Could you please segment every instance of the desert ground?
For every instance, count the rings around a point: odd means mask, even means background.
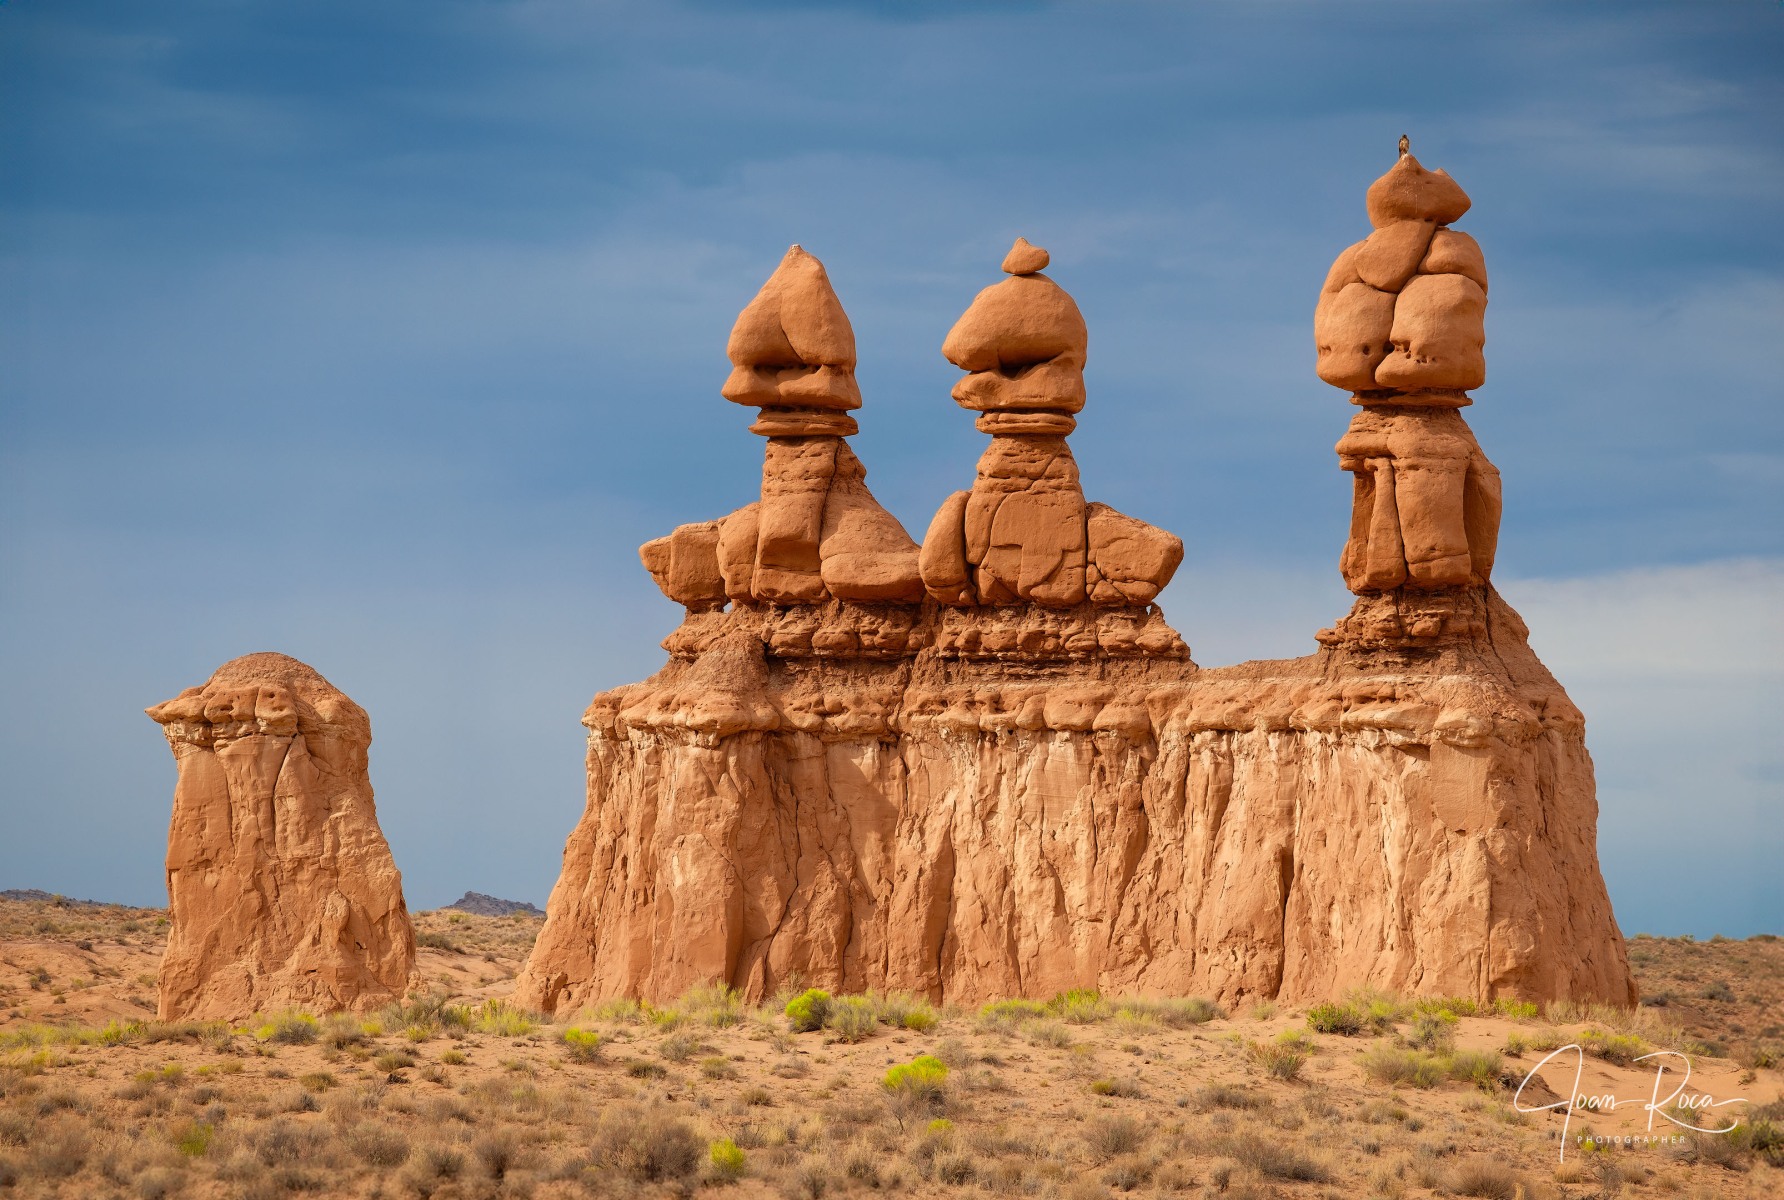
[[[165,911],[52,901],[0,901],[0,1194],[24,1197],[413,1197],[754,1196],[1321,1197],[1784,1196],[1784,940],[1631,939],[1630,948],[1645,1000],[1635,1011],[1436,1001],[1356,994],[1307,1008],[1263,1005],[1229,1013],[1205,1001],[1068,994],[1049,1001],[938,1009],[914,997],[828,997],[793,990],[757,1007],[710,988],[660,1007],[615,1003],[553,1023],[505,1002],[540,920],[434,911],[416,916],[424,990],[382,1010],[348,1017],[274,1012],[237,1024],[156,1021],[155,975],[167,926]],[[1656,1090],[1655,1049],[1688,1053],[1693,1075],[1676,1097],[1674,1073]],[[1615,1098],[1618,1106],[1563,1110],[1571,1094]],[[1741,1122],[1732,1133],[1694,1134],[1668,1119],[1704,1126]]]

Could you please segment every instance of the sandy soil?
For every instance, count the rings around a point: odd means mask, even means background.
[[[166,925],[161,911],[0,900],[0,1195],[84,1197],[547,1197],[684,1195],[1137,1196],[1784,1196],[1784,1027],[1784,942],[1638,938],[1630,943],[1648,1005],[1636,1010],[1471,1013],[1467,1004],[1411,1006],[1387,997],[1353,997],[1351,1005],[1210,1015],[1210,1006],[1068,996],[1048,1006],[938,1012],[910,999],[836,1005],[829,1028],[794,1033],[778,1005],[754,1011],[708,993],[656,1011],[621,1005],[579,1018],[585,1047],[501,1003],[539,926],[538,918],[419,913],[420,969],[432,993],[401,1010],[317,1022],[273,1014],[237,1026],[155,1023],[154,976]],[[945,1066],[890,1089],[886,1074],[924,1054]],[[1571,1094],[1614,1098],[1615,1110],[1562,1110]],[[1734,1134],[1694,1135],[1666,1118],[1707,1126],[1742,1120]],[[1690,1083],[1666,1104],[1688,1060]],[[1687,1056],[1631,1062],[1658,1049]]]

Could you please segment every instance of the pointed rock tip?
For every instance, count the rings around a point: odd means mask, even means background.
[[[1050,256],[1046,249],[1032,245],[1023,237],[1017,237],[1002,264],[1002,271],[1012,275],[1028,275],[1038,273],[1050,264]]]

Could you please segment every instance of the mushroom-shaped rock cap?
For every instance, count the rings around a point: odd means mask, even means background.
[[[1368,189],[1366,200],[1368,217],[1373,227],[1380,228],[1397,221],[1419,220],[1445,226],[1460,218],[1470,207],[1471,201],[1461,187],[1442,170],[1427,171],[1410,152],[1403,152],[1389,171],[1375,181]]]
[[[156,723],[211,724],[254,721],[279,727],[294,722],[297,729],[327,729],[370,742],[370,721],[364,710],[307,664],[278,652],[259,652],[233,659],[219,667],[203,686],[185,689],[179,696],[145,710]]]
[[[1002,269],[1005,273],[1013,275],[1030,275],[1044,270],[1050,264],[1050,256],[1044,248],[1036,247],[1022,237],[1018,237],[1002,263]]]
[[[788,250],[781,263],[737,319],[727,345],[728,358],[736,366],[828,366],[852,371],[856,364],[856,349],[852,327],[820,261],[796,244]]]
[[[1065,356],[1082,366],[1087,352],[1087,329],[1081,313],[1069,294],[1038,269],[1048,263],[1047,252],[1019,238],[1002,265],[1012,276],[981,291],[945,337],[942,352],[951,363],[972,373],[1039,363]]]

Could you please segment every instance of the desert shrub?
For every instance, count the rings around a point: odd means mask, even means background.
[[[1649,1052],[1649,1047],[1641,1037],[1627,1033],[1610,1033],[1600,1029],[1590,1028],[1580,1032],[1575,1040],[1585,1052],[1618,1065],[1627,1065],[1640,1056]]]
[[[869,1146],[858,1142],[851,1145],[844,1155],[842,1162],[843,1175],[848,1179],[872,1189],[878,1190],[884,1183],[880,1170],[881,1155]]]
[[[1365,1073],[1374,1081],[1390,1086],[1404,1084],[1420,1088],[1435,1087],[1445,1079],[1447,1072],[1444,1062],[1433,1055],[1419,1051],[1378,1043],[1362,1056],[1361,1065]]]
[[[9,1147],[23,1147],[29,1143],[35,1122],[23,1113],[0,1110],[0,1146]]]
[[[253,1151],[265,1166],[273,1168],[294,1166],[316,1158],[328,1141],[329,1135],[327,1130],[313,1126],[300,1125],[282,1120],[273,1122],[259,1130],[253,1137]]]
[[[1454,1043],[1454,1027],[1458,1018],[1453,1014],[1443,1010],[1420,1012],[1415,1016],[1412,1030],[1407,1040],[1415,1048],[1445,1053],[1452,1048]]]
[[[646,1182],[670,1181],[687,1177],[697,1169],[702,1153],[702,1144],[689,1126],[679,1120],[661,1113],[632,1106],[624,1106],[607,1110],[596,1132],[595,1151],[599,1161],[635,1180]]]
[[[45,1126],[40,1126],[32,1139],[31,1156],[32,1165],[37,1173],[52,1178],[65,1178],[77,1174],[86,1163],[90,1150],[90,1144],[86,1133],[80,1126],[67,1119]]]
[[[708,1160],[712,1175],[719,1180],[732,1181],[742,1178],[747,1173],[747,1158],[745,1153],[731,1138],[725,1137],[712,1141],[708,1148]]]
[[[1451,1054],[1445,1064],[1447,1075],[1453,1080],[1472,1083],[1483,1090],[1490,1091],[1496,1087],[1502,1063],[1500,1054],[1490,1051],[1459,1050]]]
[[[711,1055],[701,1059],[699,1064],[702,1075],[710,1079],[734,1079],[738,1077],[738,1073],[730,1059],[723,1055]]]
[[[319,1032],[319,1022],[314,1016],[295,1010],[288,1010],[272,1016],[255,1029],[255,1036],[259,1041],[286,1044],[306,1044],[316,1042]]]
[[[416,934],[416,944],[418,948],[429,949],[437,949],[453,954],[461,955],[465,953],[461,946],[443,933],[430,931],[423,931]]]
[[[1045,1005],[1031,1000],[1014,999],[991,1002],[982,1007],[977,1016],[977,1025],[987,1032],[1012,1033],[1025,1021],[1040,1018],[1046,1018],[1058,1015]]]
[[[324,1092],[336,1086],[336,1077],[330,1073],[325,1071],[318,1071],[304,1074],[298,1077],[298,1081],[308,1092]]]
[[[1484,1158],[1477,1158],[1461,1164],[1452,1172],[1447,1189],[1457,1195],[1492,1200],[1520,1200],[1529,1194],[1529,1186],[1519,1173],[1499,1162]]]
[[[394,1129],[365,1122],[348,1131],[344,1139],[348,1150],[356,1157],[369,1166],[391,1168],[403,1165],[410,1158],[411,1148],[406,1136]]]
[[[626,1024],[638,1024],[644,1022],[643,1006],[635,999],[619,997],[602,1002],[586,1012],[587,1019]]]
[[[1101,1177],[1104,1182],[1122,1192],[1131,1192],[1152,1178],[1154,1171],[1152,1163],[1135,1156],[1127,1156],[1110,1162]]]
[[[1162,999],[1129,998],[1118,1001],[1114,1007],[1116,1015],[1157,1022],[1172,1027],[1183,1027],[1203,1024],[1222,1017],[1226,1014],[1217,1004],[1204,998],[1192,998]]]
[[[875,1004],[868,998],[856,996],[844,996],[832,1001],[824,1020],[825,1027],[834,1033],[839,1040],[848,1043],[864,1041],[876,1031],[878,1022]]]
[[[1540,1006],[1534,1002],[1521,1001],[1503,997],[1494,1001],[1493,1010],[1499,1015],[1516,1020],[1532,1020],[1537,1018],[1540,1012]]]
[[[736,991],[722,984],[714,983],[693,987],[676,1002],[675,1007],[689,1018],[714,1028],[723,1028],[737,1025],[743,1018],[743,1006],[741,998]]]
[[[924,1054],[915,1057],[910,1063],[895,1065],[887,1070],[882,1080],[882,1086],[889,1092],[900,1092],[930,1094],[939,1094],[942,1090],[949,1073],[948,1067],[938,1059],[930,1055]]]
[[[957,1186],[969,1183],[976,1177],[977,1172],[975,1164],[971,1156],[965,1153],[956,1152],[940,1155],[935,1159],[934,1167],[936,1176],[944,1183]]]
[[[1320,1033],[1355,1036],[1365,1028],[1366,1019],[1363,1013],[1350,1004],[1334,1003],[1324,1003],[1312,1006],[1308,1011],[1307,1020],[1309,1027]]]
[[[520,1147],[513,1133],[504,1129],[486,1135],[478,1139],[472,1146],[472,1153],[490,1179],[501,1182],[517,1164],[520,1156]]]
[[[644,1079],[660,1079],[667,1075],[666,1069],[660,1064],[646,1059],[630,1058],[625,1061],[625,1067],[628,1075],[633,1078]]]
[[[1062,1021],[1048,1019],[1037,1019],[1024,1022],[1020,1028],[1023,1037],[1034,1045],[1062,1049],[1069,1047],[1073,1044],[1073,1036]]]
[[[795,1032],[810,1032],[823,1028],[831,1007],[831,995],[823,989],[812,988],[789,1000],[784,1009],[784,1014]]]
[[[448,1049],[440,1054],[440,1062],[447,1065],[464,1065],[468,1060],[467,1056],[461,1051],[456,1049]]]
[[[1096,1118],[1086,1123],[1083,1140],[1096,1162],[1105,1162],[1115,1157],[1136,1151],[1145,1140],[1145,1131],[1137,1121],[1127,1115]]]
[[[871,996],[878,1020],[887,1025],[920,1033],[929,1031],[939,1024],[940,1016],[926,1000],[904,993]]]
[[[1242,1132],[1218,1139],[1217,1151],[1268,1177],[1284,1180],[1323,1183],[1332,1180],[1332,1173],[1325,1163],[1304,1153],[1285,1137],[1254,1132]]]
[[[458,1179],[463,1173],[465,1161],[462,1153],[451,1147],[440,1144],[432,1144],[424,1147],[413,1158],[406,1173],[412,1189],[424,1196],[431,1194],[434,1185]]]
[[[1137,1081],[1130,1077],[1122,1076],[1095,1079],[1090,1085],[1090,1091],[1095,1095],[1118,1098],[1137,1098],[1143,1096],[1143,1091]]]
[[[373,1063],[379,1070],[391,1073],[415,1067],[418,1061],[415,1052],[406,1046],[377,1055]]]
[[[1308,1053],[1300,1040],[1283,1035],[1270,1042],[1248,1041],[1245,1047],[1247,1057],[1272,1077],[1286,1081],[1297,1078],[1307,1059]]]
[[[1070,989],[1055,996],[1045,1006],[1068,1024],[1092,1024],[1107,1019],[1110,1014],[1109,1007],[1098,992],[1092,989]]]
[[[710,1049],[696,1034],[689,1032],[673,1033],[658,1044],[658,1053],[666,1060],[677,1064],[684,1063],[697,1054]]]
[[[170,1139],[177,1150],[185,1157],[194,1158],[205,1155],[211,1147],[215,1133],[215,1127],[208,1123],[197,1121],[184,1121],[170,1129]]]
[[[1225,1083],[1212,1083],[1199,1088],[1195,1097],[1197,1105],[1203,1109],[1220,1108],[1242,1110],[1260,1108],[1266,1103],[1265,1099],[1244,1088]]]
[[[597,1060],[603,1039],[599,1033],[573,1026],[563,1030],[562,1040],[572,1061],[583,1063],[590,1063]],[[442,1061],[446,1061],[446,1055],[442,1055]],[[458,1058],[463,1062],[463,1055]]]
[[[522,1036],[532,1031],[537,1023],[526,1014],[504,1001],[496,999],[488,999],[473,1013],[472,1026],[477,1032],[508,1038]]]
[[[323,1044],[335,1049],[344,1049],[350,1046],[365,1044],[369,1036],[359,1020],[348,1014],[334,1014],[320,1023],[319,1035]]]

